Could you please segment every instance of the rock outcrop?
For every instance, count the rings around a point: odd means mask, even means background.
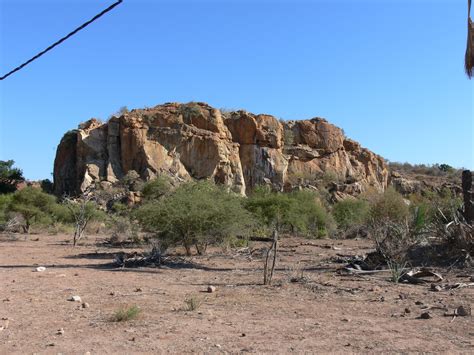
[[[371,186],[381,191],[388,185],[388,168],[382,158],[344,136],[343,131],[319,117],[310,120],[281,122],[271,115],[256,115],[243,111],[224,113],[203,103],[192,103],[186,104],[168,103],[152,108],[132,111],[111,119],[105,123],[92,119],[80,125],[78,129],[65,134],[58,147],[54,167],[54,185],[56,194],[78,195],[92,185],[111,185],[122,179],[130,171],[136,171],[144,181],[161,174],[167,174],[181,181],[193,179],[212,179],[217,183],[225,185],[243,195],[258,184],[269,184],[279,190],[287,190],[300,186],[317,186],[319,180],[331,185],[337,196],[347,193],[356,194]]]

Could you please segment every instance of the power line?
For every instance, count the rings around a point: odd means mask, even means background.
[[[106,13],[110,11],[119,4],[123,2],[123,0],[119,0],[113,4],[74,30],[62,38],[28,60],[1,77],[0,76],[0,80],[3,80],[12,74],[20,70],[52,49],[74,35],[78,32],[83,29]]]

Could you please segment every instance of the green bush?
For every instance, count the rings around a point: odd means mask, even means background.
[[[8,220],[8,209],[11,202],[12,196],[12,194],[0,194],[0,225],[1,225],[5,224]]]
[[[24,223],[22,227],[25,233],[29,233],[32,223],[47,224],[52,223],[52,210],[56,203],[56,198],[43,192],[39,189],[31,187],[27,187],[15,192],[12,196],[8,209],[9,211],[18,213],[23,217]]]
[[[144,199],[150,201],[159,199],[171,191],[172,187],[171,183],[170,183],[169,179],[163,176],[158,176],[157,178],[146,183],[145,184],[142,189],[142,194]]]
[[[158,200],[151,200],[137,210],[136,216],[144,229],[157,235],[163,246],[181,245],[185,247],[187,255],[191,255],[191,246],[195,246],[198,254],[204,253],[208,245],[221,242],[226,237],[246,233],[253,222],[251,216],[242,206],[242,197],[228,192],[223,188],[206,181],[204,182],[191,182],[182,184],[174,191],[168,195],[163,196]]]
[[[405,221],[409,214],[409,206],[402,196],[394,188],[390,187],[383,193],[378,195],[373,199],[370,211],[370,216],[373,223],[384,220],[389,220],[395,222],[400,222]]]
[[[15,161],[11,160],[6,161],[0,160],[0,194],[12,193],[12,192],[16,191],[16,187],[18,183],[24,181],[24,176],[23,178],[22,170],[13,167]]]
[[[420,209],[422,212],[424,217],[425,223],[430,223],[437,222],[439,218],[445,216],[447,221],[447,222],[453,220],[455,212],[462,204],[462,199],[458,196],[448,189],[444,189],[438,193],[424,191],[423,195],[419,194],[414,194],[408,197],[411,203],[411,209]]]
[[[250,211],[261,224],[271,230],[275,230],[279,232],[287,232],[296,235],[319,237],[323,237],[328,235],[332,229],[333,225],[332,218],[321,204],[315,194],[309,191],[300,191],[287,194],[272,192],[266,188],[257,188],[245,203],[246,209]]]
[[[364,200],[349,198],[338,202],[334,204],[332,212],[335,220],[339,229],[345,231],[351,228],[363,225],[368,219],[370,210],[370,206],[368,202]]]
[[[332,215],[328,213],[328,212],[320,201],[319,196],[314,192],[306,190],[302,190],[289,194],[290,199],[294,200],[295,205],[290,214],[290,218],[289,223],[292,227],[293,232],[308,237],[328,237],[334,229],[335,223]]]

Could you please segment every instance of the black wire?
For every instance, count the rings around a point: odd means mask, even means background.
[[[123,0],[119,0],[98,14],[88,21],[83,24],[67,35],[48,47],[44,50],[25,62],[9,72],[0,78],[0,80],[3,80],[12,74],[20,70],[27,65],[40,57],[78,32],[99,18],[106,13],[110,11],[119,4],[123,2]]]

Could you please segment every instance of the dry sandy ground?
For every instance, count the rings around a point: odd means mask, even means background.
[[[308,241],[296,239],[284,239],[274,286],[262,286],[262,259],[258,254],[238,253],[234,250],[226,253],[217,248],[204,257],[193,257],[194,267],[116,269],[111,264],[114,252],[121,251],[96,244],[101,238],[90,238],[81,246],[73,248],[66,243],[68,237],[35,235],[26,240],[12,240],[0,235],[0,325],[7,329],[0,330],[0,353],[40,354],[171,353],[203,352],[210,353],[288,353],[292,352],[335,353],[425,352],[474,353],[474,336],[473,317],[445,317],[443,307],[453,309],[460,305],[474,305],[474,288],[435,292],[429,290],[429,285],[411,285],[390,283],[387,275],[359,277],[337,275],[335,270],[342,265],[329,261],[336,253],[361,255],[370,251],[369,241],[338,241],[328,240]],[[143,310],[138,318],[127,322],[112,322],[111,317],[119,307],[138,305]],[[446,276],[444,283],[468,282],[473,270],[438,270]],[[188,312],[184,301],[194,297],[202,302],[197,310]],[[78,295],[91,306],[83,309],[80,303],[67,301],[72,295]],[[290,282],[291,277],[300,276],[302,268],[307,282]],[[417,319],[429,307],[432,319]],[[213,294],[205,292],[210,283],[218,289]],[[46,272],[35,272],[36,266],[46,266]],[[253,244],[252,248],[261,248],[262,244]],[[57,334],[62,327],[64,334]]]

